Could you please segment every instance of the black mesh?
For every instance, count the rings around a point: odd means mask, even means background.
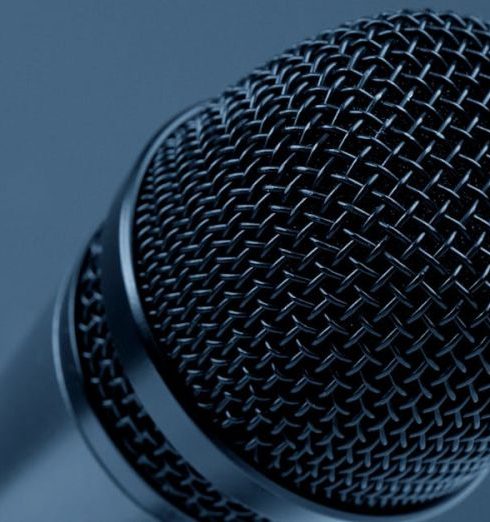
[[[365,510],[399,511],[433,501],[461,489],[487,466],[489,453],[490,375],[489,343],[490,123],[490,34],[483,22],[450,14],[424,12],[384,15],[338,28],[287,51],[204,107],[198,116],[185,123],[159,148],[141,185],[134,226],[134,252],[138,285],[149,324],[161,348],[158,364],[171,386],[204,424],[251,464],[291,490],[325,504]]]
[[[144,410],[125,375],[117,355],[107,324],[103,299],[101,292],[101,278],[99,263],[101,248],[97,235],[89,248],[82,265],[76,297],[76,327],[78,346],[88,397],[101,422],[121,451],[143,478],[175,506],[197,520],[210,522],[215,521],[234,522],[238,520],[246,522],[266,522],[235,502],[231,501],[220,494],[179,455],[157,428]]]

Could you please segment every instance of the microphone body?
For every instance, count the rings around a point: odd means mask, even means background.
[[[490,155],[490,38],[487,26],[477,20],[426,11],[386,15],[349,24],[287,51],[217,98],[188,110],[163,127],[142,154],[99,231],[95,233],[57,299],[1,375],[0,516],[10,521],[50,520],[267,522],[410,521],[434,517],[467,496],[487,474],[490,451],[489,277]]]
[[[86,399],[76,348],[73,342],[73,324],[68,317],[70,306],[68,302],[75,281],[72,276],[69,286],[64,286],[55,303],[50,306],[16,352],[14,358],[2,369],[0,383],[0,416],[3,426],[0,432],[0,519],[15,522],[24,522],[38,520],[85,522],[89,520],[98,521],[143,522],[155,520],[182,522],[193,520],[169,505],[147,485],[126,462],[104,430]]]

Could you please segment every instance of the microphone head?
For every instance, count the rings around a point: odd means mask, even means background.
[[[416,510],[459,492],[488,468],[490,427],[490,33],[487,25],[476,19],[427,11],[387,14],[345,25],[289,49],[201,108],[196,115],[181,124],[158,148],[141,182],[135,206],[133,229],[133,265],[141,303],[158,351],[154,360],[168,386],[205,429],[253,467],[288,490],[321,504],[364,513],[385,514]]]

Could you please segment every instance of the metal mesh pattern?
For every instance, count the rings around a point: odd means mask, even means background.
[[[90,246],[81,269],[76,299],[76,318],[78,346],[89,399],[105,428],[128,460],[140,474],[144,478],[172,504],[195,519],[202,521],[213,521],[234,522],[238,520],[248,522],[267,522],[238,504],[225,498],[183,460],[156,427],[142,407],[122,369],[108,329],[101,289],[99,258],[101,251],[98,236]]]
[[[141,184],[134,226],[135,269],[146,314],[161,351],[159,363],[170,384],[203,423],[245,459],[288,488],[322,503],[364,510],[402,511],[453,493],[473,479],[487,465],[489,452],[490,376],[489,332],[490,34],[483,23],[447,13],[396,13],[356,22],[307,41],[281,55],[205,106],[200,114],[181,126],[158,150]]]

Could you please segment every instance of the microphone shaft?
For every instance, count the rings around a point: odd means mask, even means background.
[[[71,367],[62,361],[73,353],[69,344],[67,309],[66,303],[49,307],[7,365],[3,367],[0,376],[0,416],[2,423],[0,430],[0,519],[12,522],[28,522],[36,520],[83,522],[89,520],[111,522],[149,522],[156,519],[133,500],[141,491],[131,490],[133,499],[124,489],[124,478],[129,475],[132,482],[143,482],[123,460],[80,393],[78,399],[65,388],[65,380],[81,382],[75,363]],[[160,507],[158,512],[162,520],[185,520],[170,507],[166,513]],[[110,471],[100,459],[116,461],[120,469]],[[66,367],[67,371],[59,371],[63,363]],[[96,450],[91,443],[97,438]],[[146,491],[146,485],[138,484]]]

